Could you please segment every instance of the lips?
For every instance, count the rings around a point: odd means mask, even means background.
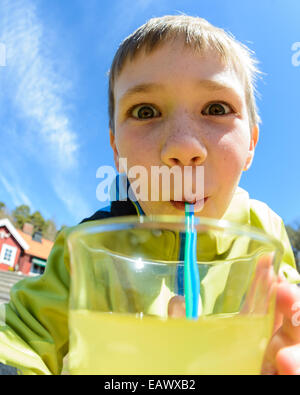
[[[194,206],[194,210],[195,212],[200,211],[202,210],[204,206],[208,199],[208,197],[205,197],[204,199],[189,201],[171,201],[171,204],[177,209],[183,211],[185,210],[185,203],[193,204]]]

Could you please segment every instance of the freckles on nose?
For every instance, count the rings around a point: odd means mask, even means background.
[[[207,154],[207,150],[205,146],[198,139],[191,137],[187,137],[180,139],[167,141],[163,147],[161,153],[161,158],[163,162],[169,166],[173,166],[177,165],[182,166],[195,166],[200,165],[206,160]]]

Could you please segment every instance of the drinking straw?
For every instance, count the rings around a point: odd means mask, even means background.
[[[199,292],[200,294],[200,281],[198,268],[197,263],[197,255],[196,251],[197,243],[197,232],[194,228],[194,208],[193,204],[185,203],[185,230],[186,234],[185,243],[184,270],[184,288],[186,308],[186,318],[191,319],[198,319]]]

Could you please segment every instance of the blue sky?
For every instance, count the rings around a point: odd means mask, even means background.
[[[300,88],[300,68],[292,65],[292,44],[300,41],[300,28],[299,24],[300,0],[216,0],[212,2],[197,0],[24,0],[0,0],[0,42],[6,46],[6,66],[0,69],[0,201],[4,201],[11,210],[18,204],[28,204],[35,210],[40,210],[45,217],[54,219],[59,226],[63,224],[73,225],[104,205],[96,199],[96,189],[99,182],[96,177],[98,166],[114,164],[109,143],[107,105],[108,71],[115,52],[122,40],[149,18],[162,15],[184,13],[205,18],[210,22],[232,32],[237,38],[254,50],[265,75],[257,84],[261,97],[258,101],[262,121],[260,138],[252,168],[244,174],[240,185],[249,191],[251,197],[265,202],[283,218],[286,223],[292,223],[300,218],[299,148],[300,144],[299,116]]]

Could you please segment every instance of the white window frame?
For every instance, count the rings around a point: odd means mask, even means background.
[[[4,243],[2,246],[2,247],[0,255],[0,264],[5,264],[9,266],[13,267],[15,263],[15,260],[17,252],[17,248],[15,247]],[[12,250],[12,254],[10,260],[8,260],[4,259],[5,255],[7,249],[8,249]]]

